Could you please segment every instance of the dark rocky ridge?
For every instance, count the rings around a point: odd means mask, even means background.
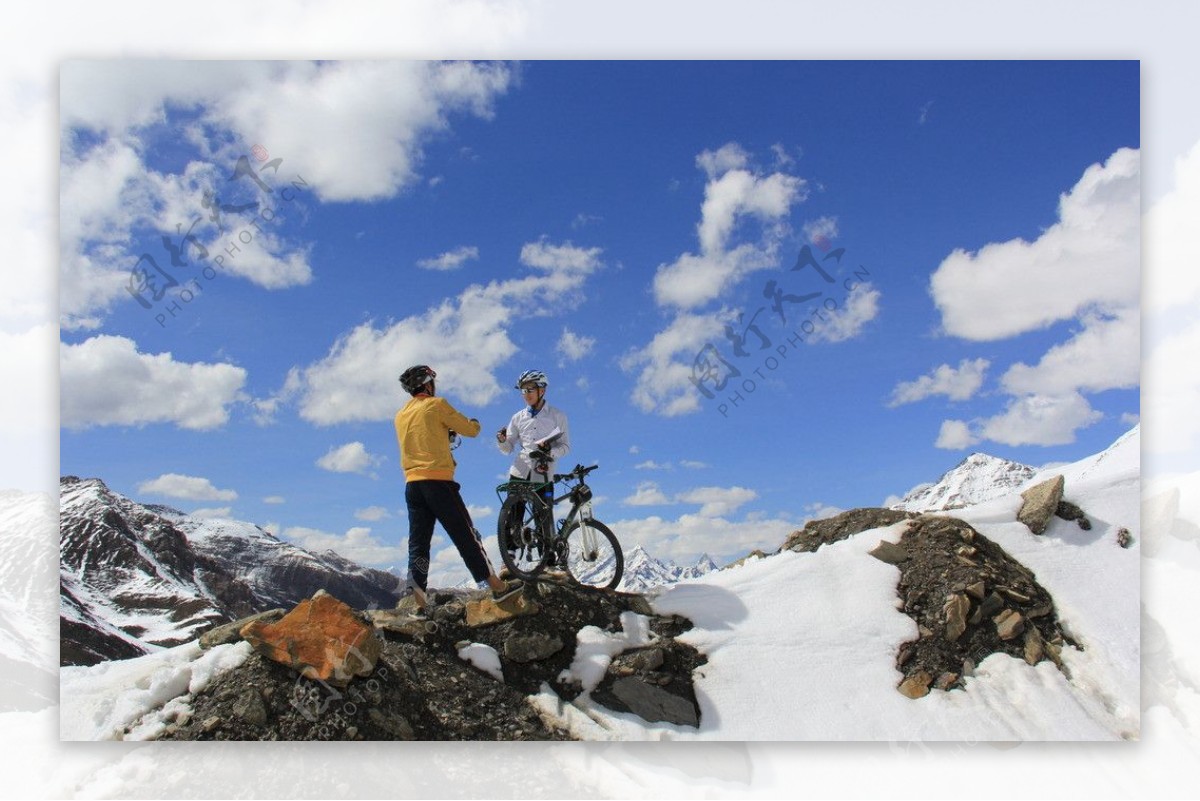
[[[686,725],[698,725],[699,713],[692,684],[692,671],[706,660],[696,650],[673,639],[692,625],[679,617],[656,617],[641,596],[584,588],[567,582],[541,581],[525,589],[526,598],[536,603],[537,612],[475,627],[466,625],[466,605],[474,594],[435,593],[429,619],[407,626],[376,630],[385,642],[374,672],[341,688],[302,678],[290,669],[254,654],[240,667],[217,676],[191,703],[192,714],[171,724],[160,739],[185,740],[553,740],[572,738],[542,720],[525,698],[548,687],[566,704],[581,700],[582,688],[559,677],[575,658],[578,630],[590,625],[611,632],[623,631],[622,614],[632,612],[649,617],[649,629],[657,635],[647,646],[632,649],[613,659],[603,680],[590,694],[592,701],[619,711]],[[468,643],[488,644],[500,658],[503,682],[459,657],[459,650]]]

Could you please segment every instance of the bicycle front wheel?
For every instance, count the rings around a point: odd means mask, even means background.
[[[623,553],[617,538],[606,525],[590,518],[573,520],[563,534],[567,545],[567,569],[578,583],[596,588],[615,589],[621,581],[624,567]]]
[[[502,560],[514,576],[523,580],[531,580],[542,570],[549,555],[548,543],[542,533],[539,521],[546,504],[535,492],[514,489],[502,503],[498,517],[498,541]]]

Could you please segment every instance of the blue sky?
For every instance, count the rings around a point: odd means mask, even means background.
[[[706,551],[721,561],[777,544],[812,515],[883,502],[979,450],[1032,464],[1071,460],[1104,448],[1139,419],[1139,70],[1137,62],[536,62],[532,63],[67,62],[61,77],[61,472],[101,478],[130,497],[254,521],[309,548],[331,547],[362,563],[402,566],[407,522],[391,416],[405,400],[395,378],[410,363],[434,364],[443,393],[486,432],[456,451],[463,492],[484,535],[493,533],[497,484],[508,466],[489,438],[520,405],[513,379],[530,366],[551,373],[550,400],[570,415],[575,461],[600,463],[597,512],[625,542],[686,563]],[[143,253],[180,284],[144,309],[126,289]],[[161,237],[179,241],[189,229],[209,255],[185,247],[183,266],[173,267]],[[434,559],[448,581],[467,575],[453,552]],[[812,266],[793,271],[806,245],[835,281],[827,284]],[[821,291],[819,299],[773,307],[763,291],[773,286],[785,299]],[[724,326],[744,332],[747,356],[737,356]]]

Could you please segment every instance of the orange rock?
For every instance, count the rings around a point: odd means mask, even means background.
[[[336,686],[344,686],[355,676],[369,675],[373,671],[382,646],[370,626],[361,621],[349,606],[323,591],[319,591],[313,598],[302,601],[276,623],[251,622],[239,632],[259,653],[300,673],[309,679],[320,680]]]

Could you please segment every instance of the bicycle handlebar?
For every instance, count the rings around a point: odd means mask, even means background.
[[[585,468],[582,464],[577,464],[574,470],[566,474],[555,474],[552,480],[555,482],[575,478],[581,479],[594,470],[598,469],[599,465],[597,464]]]

